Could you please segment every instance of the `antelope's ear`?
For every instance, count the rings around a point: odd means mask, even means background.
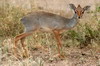
[[[85,6],[83,9],[84,11],[89,9],[91,7],[89,6]]]
[[[73,4],[69,4],[70,8],[74,10],[76,9],[75,5]]]

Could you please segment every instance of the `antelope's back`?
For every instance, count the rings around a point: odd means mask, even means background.
[[[65,20],[69,20],[68,19],[59,15],[51,13],[45,12],[34,12],[32,13],[28,14],[30,15],[24,16],[21,20],[21,21],[25,27],[29,27],[34,28],[34,27],[41,28],[48,28],[53,29],[58,28],[59,29],[63,27],[64,27],[64,26],[67,21]]]

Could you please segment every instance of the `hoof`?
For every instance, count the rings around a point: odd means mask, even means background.
[[[52,57],[57,58],[59,58],[64,59],[65,57],[65,55],[61,54],[57,54]]]

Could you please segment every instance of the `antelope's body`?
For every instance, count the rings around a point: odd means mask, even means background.
[[[69,29],[73,27],[77,24],[77,19],[76,15],[77,17],[76,13],[71,19],[66,18],[62,16],[50,13],[46,12],[39,11],[41,12],[37,12],[31,13],[31,14],[26,16],[21,19],[21,21],[25,27],[25,32],[30,32],[35,30],[46,31],[59,30],[64,30]]]
[[[60,39],[60,33],[64,30],[73,28],[78,23],[78,19],[81,18],[85,10],[86,10],[91,6],[85,6],[83,9],[79,4],[77,8],[72,4],[70,4],[70,6],[74,11],[75,13],[72,18],[66,18],[62,16],[55,14],[41,11],[37,12],[34,12],[28,15],[23,17],[21,20],[21,21],[25,28],[24,33],[21,34],[15,37],[15,47],[17,46],[18,39],[19,40],[21,40],[21,45],[22,43],[23,48],[25,51],[24,52],[25,56],[28,56],[27,51],[25,48],[25,44],[24,43],[25,37],[31,35],[34,31],[38,30],[43,31],[48,31],[48,32],[52,31],[54,34],[56,38],[58,43],[57,42],[58,48],[58,52],[60,56],[61,54],[60,50],[62,46],[62,43]],[[17,51],[16,48],[14,50],[15,50],[15,55]]]

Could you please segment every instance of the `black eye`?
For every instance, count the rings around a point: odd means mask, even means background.
[[[75,13],[77,13],[76,10]]]
[[[84,12],[83,10],[82,15]]]

